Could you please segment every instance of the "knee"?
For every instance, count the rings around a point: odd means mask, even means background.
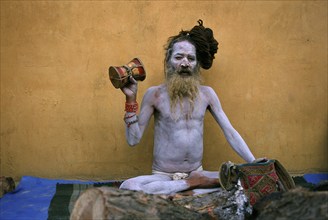
[[[120,186],[119,189],[127,190],[131,190],[140,191],[141,189],[140,190],[140,185],[135,181],[132,179],[127,179],[129,180],[125,180]]]

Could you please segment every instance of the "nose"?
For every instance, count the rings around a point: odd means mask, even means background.
[[[181,67],[188,68],[186,67],[190,67],[190,64],[187,58],[183,58],[183,59],[181,63]]]

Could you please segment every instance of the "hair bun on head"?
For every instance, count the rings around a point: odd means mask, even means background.
[[[190,38],[195,45],[196,49],[197,57],[200,63],[200,65],[203,69],[207,69],[211,68],[213,60],[214,59],[218,49],[218,43],[215,39],[213,35],[213,31],[209,28],[205,28],[203,25],[203,20],[198,20],[199,25],[194,26],[189,32],[189,34]]]

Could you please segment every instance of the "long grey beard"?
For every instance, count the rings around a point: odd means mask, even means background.
[[[199,94],[200,76],[199,71],[195,71],[189,76],[180,76],[177,72],[168,70],[166,74],[167,74],[167,78],[166,82],[169,95],[170,99],[170,106],[173,119],[177,121],[181,117],[185,115],[183,109],[185,109],[184,100],[187,100],[189,105],[189,109],[186,105],[186,109],[188,109],[187,116],[189,120],[192,116],[196,99]],[[182,114],[178,115],[177,113],[178,103]]]

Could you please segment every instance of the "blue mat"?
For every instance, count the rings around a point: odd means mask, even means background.
[[[0,220],[42,220],[48,218],[48,211],[51,200],[55,194],[56,188],[56,183],[63,184],[93,184],[99,182],[90,181],[68,180],[49,179],[27,176],[23,176],[19,184],[16,189],[12,192],[4,195],[0,200]]]
[[[317,184],[321,182],[322,181],[327,181],[328,179],[328,173],[320,173],[318,174],[305,174],[303,177],[306,181],[310,183]]]

